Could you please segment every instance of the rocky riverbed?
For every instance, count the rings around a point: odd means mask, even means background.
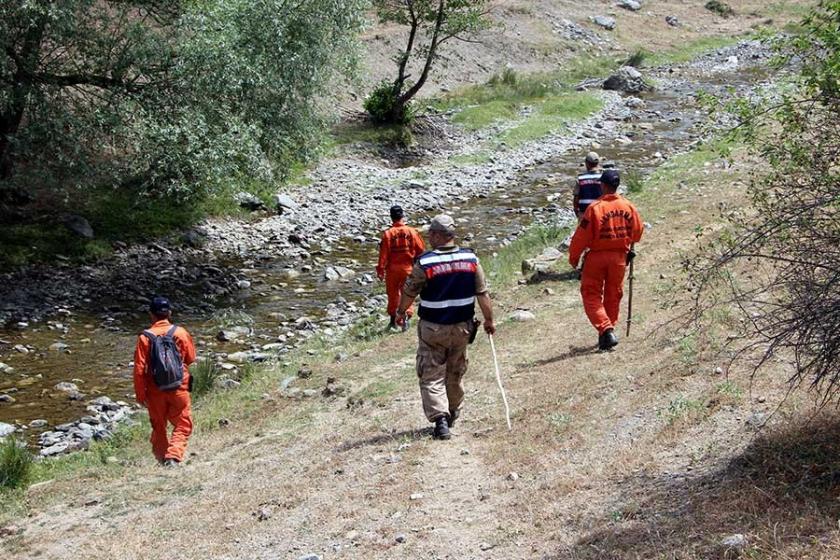
[[[144,309],[152,293],[167,293],[178,305],[178,320],[194,332],[201,356],[221,367],[220,389],[234,388],[246,363],[282,359],[284,354],[316,335],[332,339],[361,319],[380,314],[385,299],[371,274],[379,232],[386,223],[388,206],[399,202],[418,225],[443,208],[457,216],[465,239],[482,253],[507,244],[532,222],[563,224],[570,221],[568,188],[584,151],[594,147],[623,168],[645,173],[699,140],[708,120],[693,100],[699,89],[722,93],[724,84],[735,84],[739,94],[748,95],[755,86],[768,51],[759,43],[749,42],[705,56],[683,66],[661,68],[645,76],[656,84],[657,92],[628,95],[600,90],[595,83],[581,84],[603,98],[603,110],[566,131],[515,149],[500,145],[486,163],[470,165],[451,164],[451,157],[482,152],[502,127],[468,135],[446,124],[437,124],[442,140],[421,165],[396,167],[360,146],[322,164],[311,174],[312,185],[278,195],[279,211],[251,221],[221,220],[208,222],[180,239],[119,248],[116,256],[96,265],[37,267],[3,276],[1,318],[9,325],[0,334],[0,416],[0,431],[18,430],[50,454],[84,447],[89,441],[112,432],[114,424],[129,416],[131,399],[130,360],[135,335],[145,324]]]

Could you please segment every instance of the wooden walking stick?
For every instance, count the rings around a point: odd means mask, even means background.
[[[494,342],[493,335],[489,334],[488,335],[495,367],[496,378],[499,389],[501,393],[505,410],[505,414],[507,425],[509,430],[512,430],[510,415],[510,410],[505,391],[502,383],[500,370]]]
[[[633,244],[628,255],[630,256],[629,269],[629,287],[628,302],[626,336],[629,337],[631,328],[632,320],[633,285],[634,283],[634,261],[635,259],[634,244]]]

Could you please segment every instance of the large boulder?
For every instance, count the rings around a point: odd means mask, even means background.
[[[603,83],[603,89],[608,90],[626,93],[639,93],[651,89],[644,79],[641,73],[635,68],[628,66],[623,66]]]
[[[283,193],[278,193],[274,195],[275,207],[278,214],[282,214],[285,210],[289,210],[293,211],[298,208],[298,204],[289,196]]]

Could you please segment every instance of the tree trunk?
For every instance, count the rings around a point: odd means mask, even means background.
[[[0,180],[4,181],[10,179],[14,171],[14,137],[18,132],[27,107],[27,101],[34,85],[32,77],[37,71],[43,39],[46,27],[46,17],[42,17],[27,30],[18,53],[13,45],[5,45],[6,52],[15,64],[10,99],[5,110],[0,113]]]
[[[404,108],[413,97],[418,93],[425,83],[427,79],[433,63],[436,57],[440,39],[440,31],[443,24],[446,8],[446,0],[439,0],[439,3],[436,17],[435,26],[424,66],[420,77],[415,84],[399,97],[395,105],[399,105]]]

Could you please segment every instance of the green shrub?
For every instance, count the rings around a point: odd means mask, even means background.
[[[705,4],[705,8],[723,17],[729,17],[735,15],[735,13],[731,6],[724,2],[717,0],[710,0]]]
[[[19,488],[27,484],[30,478],[33,459],[25,444],[13,437],[7,437],[0,445],[0,488]]]
[[[374,122],[380,123],[397,124],[407,124],[413,120],[413,114],[410,104],[405,104],[398,107],[399,89],[391,82],[387,80],[382,80],[364,101],[364,108]]]
[[[192,377],[192,393],[194,397],[199,397],[212,391],[218,378],[221,376],[221,368],[215,362],[208,360],[203,360],[192,366],[190,373]]]
[[[648,52],[642,49],[638,49],[625,60],[622,62],[622,66],[631,66],[637,68],[642,67],[649,54]]]
[[[631,170],[626,173],[623,180],[628,192],[633,194],[637,194],[642,192],[644,188],[644,178],[640,172],[635,170]]]

